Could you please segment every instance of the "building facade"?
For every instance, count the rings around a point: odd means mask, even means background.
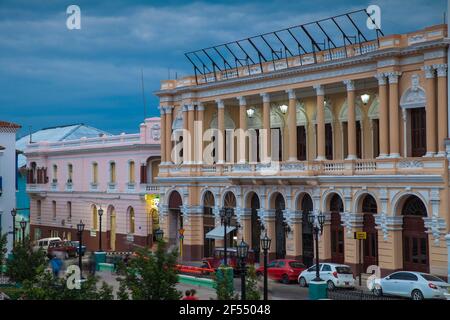
[[[27,145],[24,152],[27,162],[27,191],[30,197],[31,227],[31,238],[58,237],[71,240],[78,240],[77,225],[81,220],[85,225],[83,241],[88,250],[99,250],[101,233],[102,250],[115,251],[127,251],[136,246],[150,246],[153,242],[153,232],[158,226],[158,208],[159,190],[155,183],[160,159],[160,118],[150,118],[140,125],[140,132],[136,134],[105,135],[91,138],[82,137],[77,139],[52,142],[42,141]],[[99,209],[103,209],[103,216],[99,216]]]
[[[16,177],[16,166],[17,158],[15,145],[16,133],[21,127],[18,125],[10,122],[0,121],[0,236],[6,233],[8,234],[7,239],[8,240],[7,249],[11,250],[13,246],[13,231],[14,233],[13,219],[11,212],[15,207],[17,182]]]
[[[265,231],[272,240],[270,258],[297,258],[311,265],[314,247],[311,228],[306,218],[309,213],[324,212],[326,219],[319,242],[320,260],[347,264],[356,269],[359,259],[358,241],[354,239],[354,231],[367,231],[362,260],[365,267],[379,265],[383,274],[397,269],[420,270],[447,277],[447,249],[444,237],[449,231],[449,168],[445,140],[448,136],[447,69],[447,25],[438,25],[412,33],[384,36],[375,41],[306,54],[234,69],[233,74],[209,73],[199,80],[198,75],[177,80],[166,80],[156,94],[160,100],[161,122],[161,162],[158,180],[160,184],[160,221],[168,241],[183,248],[184,260],[198,259],[212,254],[212,248],[223,245],[223,239],[208,236],[220,223],[219,210],[224,207],[234,207],[233,223],[237,228],[227,241],[244,239],[254,251],[259,251],[260,235]]]

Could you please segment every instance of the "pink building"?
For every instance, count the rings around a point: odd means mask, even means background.
[[[160,161],[160,118],[150,118],[140,125],[140,132],[136,134],[124,134],[91,138],[82,138],[75,140],[55,142],[43,141],[27,145],[25,152],[27,159],[27,191],[30,196],[31,230],[32,239],[56,236],[77,241],[77,224],[82,220],[85,225],[83,241],[88,250],[97,250],[99,246],[99,233],[101,232],[102,249],[114,251],[130,250],[134,246],[152,245],[154,230],[159,229],[158,220],[159,189],[155,183]],[[102,208],[103,216],[98,216]]]

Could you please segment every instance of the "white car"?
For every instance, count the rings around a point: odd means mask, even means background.
[[[337,287],[346,288],[354,288],[355,282],[352,270],[349,266],[341,264],[327,263],[319,264],[319,272],[320,278],[326,282],[329,290],[333,290]],[[309,284],[311,280],[315,279],[316,275],[316,265],[313,266],[305,270],[299,275],[298,280],[300,286],[305,287]]]
[[[376,280],[374,284],[373,293],[379,296],[384,295],[388,295],[404,297],[408,297],[414,300],[433,299],[446,299],[446,294],[448,294],[450,285],[443,280],[430,274],[420,272],[400,271],[391,274],[386,277]]]

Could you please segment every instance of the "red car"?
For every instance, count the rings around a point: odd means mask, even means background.
[[[269,278],[277,281],[281,281],[282,283],[287,284],[293,281],[297,281],[299,274],[306,269],[306,266],[302,263],[300,261],[288,259],[277,259],[279,260],[274,260],[267,264],[267,273]],[[258,276],[263,276],[264,272],[264,266],[260,266],[256,271]]]
[[[77,255],[77,248],[72,245],[70,241],[59,241],[50,244],[47,250],[47,255],[50,259],[55,255],[59,256],[61,258],[66,259],[70,257],[76,257]]]

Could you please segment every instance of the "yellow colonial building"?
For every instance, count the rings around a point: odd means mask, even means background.
[[[254,251],[259,252],[260,235],[265,231],[272,240],[270,258],[297,258],[311,266],[314,246],[311,228],[306,217],[310,213],[323,212],[327,218],[319,241],[320,260],[347,264],[355,268],[359,260],[358,242],[354,238],[354,231],[367,231],[362,252],[363,266],[380,265],[383,274],[397,269],[420,270],[447,277],[447,248],[444,236],[449,232],[449,168],[445,142],[448,136],[447,69],[447,25],[438,25],[407,34],[383,35],[379,29],[372,32],[377,36],[371,40],[358,29],[353,38],[342,30],[344,41],[342,45],[333,45],[333,39],[327,35],[322,45],[310,34],[312,50],[300,50],[304,45],[290,28],[299,50],[294,53],[278,31],[274,33],[285,47],[279,51],[272,49],[268,36],[262,35],[271,49],[258,50],[257,37],[245,39],[254,44],[257,54],[252,57],[243,40],[236,42],[245,53],[239,53],[228,43],[228,56],[221,52],[219,46],[203,50],[207,57],[195,62],[191,53],[186,55],[194,66],[194,75],[180,79],[162,81],[161,89],[155,93],[160,98],[162,161],[157,179],[161,186],[160,223],[170,244],[183,246],[183,260],[193,260],[212,255],[214,247],[222,246],[219,211],[223,207],[235,208],[229,240],[230,244],[242,237]]]

